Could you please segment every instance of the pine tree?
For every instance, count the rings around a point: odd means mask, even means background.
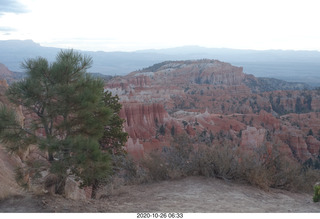
[[[91,58],[80,54],[72,50],[68,50],[59,52],[54,63],[50,63],[44,58],[29,59],[22,64],[27,74],[26,79],[12,84],[7,91],[7,96],[10,101],[17,106],[21,105],[26,111],[25,117],[31,117],[32,121],[21,125],[14,113],[4,106],[0,109],[0,139],[12,153],[25,149],[31,144],[37,145],[42,150],[48,153],[48,159],[50,171],[55,174],[63,182],[69,174],[80,178],[82,186],[93,186],[94,191],[97,187],[99,182],[110,174],[111,166],[110,154],[100,146],[101,139],[108,140],[119,149],[125,142],[126,134],[121,133],[123,120],[114,116],[114,113],[118,113],[121,107],[116,98],[112,98],[109,93],[104,94],[104,85],[102,80],[93,78],[86,72],[93,62]],[[112,127],[106,134],[105,127]],[[92,195],[95,196],[95,190]]]
[[[116,94],[116,96],[112,96],[112,93],[108,91],[104,92],[104,96],[103,100],[105,105],[109,107],[113,110],[113,113],[111,117],[107,126],[105,126],[104,131],[103,137],[100,140],[100,144],[102,148],[108,150],[109,153],[113,155],[122,155],[126,153],[123,148],[123,145],[126,143],[128,135],[127,133],[123,131],[123,127],[122,125],[125,121],[124,119],[120,118],[119,114],[122,106],[119,102],[119,98]]]

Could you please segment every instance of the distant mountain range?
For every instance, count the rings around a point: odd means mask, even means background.
[[[236,66],[242,66],[245,73],[252,74],[257,77],[266,77],[284,80],[291,82],[303,82],[315,86],[320,86],[320,52],[316,51],[268,50],[261,51],[253,50],[243,50],[219,48],[207,48],[196,46],[185,46],[176,48],[153,50],[143,50],[132,52],[100,52],[80,51],[84,54],[89,55],[93,58],[94,63],[90,71],[107,75],[125,75],[133,71],[139,70],[157,63],[170,60],[216,59],[221,61],[228,62]],[[44,47],[30,40],[21,41],[19,40],[10,40],[8,41],[0,41],[0,62],[6,65],[11,71],[18,72],[23,71],[20,67],[22,61],[26,59],[41,56],[46,58],[50,61],[54,60],[57,53],[62,49],[50,47]]]

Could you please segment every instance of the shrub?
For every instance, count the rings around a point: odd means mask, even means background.
[[[142,169],[144,169],[148,176],[148,181],[156,181],[170,179],[175,179],[180,178],[186,176],[193,175],[197,172],[198,168],[197,157],[197,151],[194,147],[190,139],[185,136],[178,136],[172,141],[170,147],[165,146],[160,150],[153,151],[149,154],[142,160],[141,165]]]
[[[148,175],[148,181],[158,181],[165,180],[169,179],[169,170],[168,165],[165,161],[163,156],[160,155],[158,151],[155,151],[151,153],[146,157],[144,159],[142,162],[142,166],[145,168]]]
[[[196,144],[191,140],[185,136],[177,136],[171,143],[170,147],[164,147],[147,155],[138,167],[140,173],[136,172],[135,176],[140,178],[139,182],[155,181],[180,178],[185,176],[198,175],[209,177],[214,177],[226,180],[242,181],[265,190],[273,188],[295,191],[311,191],[315,182],[319,181],[320,177],[320,172],[315,169],[305,167],[292,158],[286,156],[279,152],[277,145],[270,145],[269,147],[263,145],[252,151],[243,151],[238,147],[226,144],[211,145],[201,144]]]
[[[294,191],[310,191],[314,183],[319,180],[320,175],[319,171],[314,170],[311,168],[306,168],[295,160],[286,156],[279,151],[277,145],[272,145],[271,151],[268,151],[266,146],[264,145],[259,148],[252,154],[241,154],[242,159],[243,161],[239,163],[239,168],[238,173],[240,174],[239,178],[246,181],[250,184],[257,186],[263,189],[273,188],[289,190]]]
[[[236,174],[238,167],[237,157],[237,153],[234,148],[232,148],[226,145],[217,145],[219,146],[205,147],[200,147],[198,153],[197,160],[199,168],[199,174],[206,176],[227,179],[231,180],[236,178]]]
[[[314,186],[314,192],[313,201],[315,202],[319,202],[320,200],[320,184],[318,184]]]

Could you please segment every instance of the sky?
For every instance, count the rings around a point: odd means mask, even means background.
[[[211,48],[224,48],[264,50],[271,49],[294,50],[320,50],[320,30],[319,26],[320,16],[320,0],[0,0],[0,40],[11,40],[15,39],[22,40],[30,39],[44,46],[96,51],[131,51],[149,49],[158,49],[194,45]]]

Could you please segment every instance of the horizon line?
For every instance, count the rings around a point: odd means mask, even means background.
[[[242,48],[222,47],[213,47],[198,45],[192,45],[192,44],[180,46],[179,45],[170,47],[154,48],[139,49],[131,50],[112,50],[108,51],[104,50],[97,50],[83,49],[79,49],[75,47],[70,47],[54,46],[50,45],[52,46],[45,45],[45,43],[40,43],[35,41],[31,39],[23,39],[25,40],[17,39],[11,39],[7,40],[0,40],[0,42],[9,41],[26,42],[28,41],[38,45],[42,47],[60,49],[72,49],[85,52],[104,52],[108,53],[117,52],[121,52],[126,53],[156,51],[175,49],[188,48],[210,49],[212,49],[231,50],[246,51],[257,51],[261,52],[266,51],[282,51],[307,52],[320,52],[320,50],[314,49],[271,49],[273,48],[267,49],[260,49],[254,48],[256,49],[248,48]]]

